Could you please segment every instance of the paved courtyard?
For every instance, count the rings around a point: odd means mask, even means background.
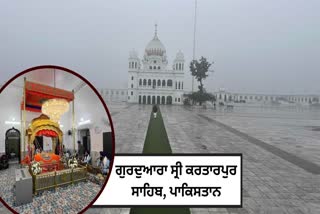
[[[191,209],[192,213],[206,214],[211,213],[312,213],[320,213],[320,110],[305,108],[270,108],[236,107],[232,110],[189,108],[181,106],[160,106],[173,153],[243,153],[243,209],[203,208]],[[146,133],[152,106],[117,104],[107,103],[111,112],[115,128],[116,142],[116,153],[141,153]],[[129,208],[91,208],[87,213],[125,214],[129,212]]]
[[[181,106],[160,106],[173,153],[208,153],[231,152],[243,154],[243,208],[239,209],[203,208],[191,209],[192,213],[199,213],[203,214],[216,213],[320,213],[320,111],[303,107],[299,108],[270,108],[236,107],[232,110],[216,109],[218,110],[209,109],[205,110],[197,108],[192,109]],[[151,106],[133,105],[109,105],[111,112],[118,112],[113,117],[116,135],[116,152],[141,153],[148,123]],[[93,208],[87,213],[108,213],[113,214],[128,213],[130,209],[114,209],[107,208],[101,209]]]

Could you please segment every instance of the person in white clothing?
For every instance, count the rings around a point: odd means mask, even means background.
[[[90,164],[91,158],[90,154],[87,152],[89,151],[85,151],[85,153],[83,161],[84,164]]]

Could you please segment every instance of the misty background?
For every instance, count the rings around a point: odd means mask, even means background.
[[[194,0],[146,0],[90,1],[78,0],[68,1],[58,0],[49,2],[40,0],[22,1],[0,1],[0,83],[6,81],[18,72],[34,66],[49,64],[62,66],[80,73],[98,88],[127,88],[128,57],[130,50],[135,49],[141,59],[147,44],[154,36],[154,23],[158,24],[158,37],[166,47],[170,69],[176,53],[181,50],[185,55],[187,69],[192,59],[193,42]],[[213,70],[204,84],[208,92],[222,88],[232,92],[286,94],[320,94],[320,72],[319,68],[320,44],[320,0],[272,0],[268,1],[256,0],[198,0],[196,46],[196,58],[205,57],[210,61],[214,61]],[[186,69],[186,90],[191,90],[191,81],[190,70]]]

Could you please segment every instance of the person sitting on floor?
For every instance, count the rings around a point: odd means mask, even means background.
[[[85,151],[85,153],[84,158],[82,162],[85,164],[90,164],[91,158],[90,153],[89,155],[88,151]]]
[[[103,159],[101,169],[103,175],[106,175],[109,171],[109,169],[110,161],[107,157],[106,155]]]

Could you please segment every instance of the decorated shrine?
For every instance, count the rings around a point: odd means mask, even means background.
[[[49,86],[27,81],[25,79],[24,95],[21,104],[22,115],[25,123],[25,116],[26,112],[37,112],[42,114],[34,119],[33,118],[27,129],[25,126],[25,134],[24,145],[27,151],[24,156],[21,162],[24,165],[28,166],[33,179],[33,191],[36,195],[38,191],[51,188],[55,188],[60,185],[63,185],[86,179],[87,172],[87,168],[78,164],[77,159],[73,156],[70,161],[63,158],[63,133],[60,128],[59,121],[62,115],[69,111],[69,101],[73,104],[74,96],[73,92],[68,91]],[[45,149],[38,144],[37,137],[44,137],[51,141],[49,148]],[[74,110],[72,116],[74,119]]]

